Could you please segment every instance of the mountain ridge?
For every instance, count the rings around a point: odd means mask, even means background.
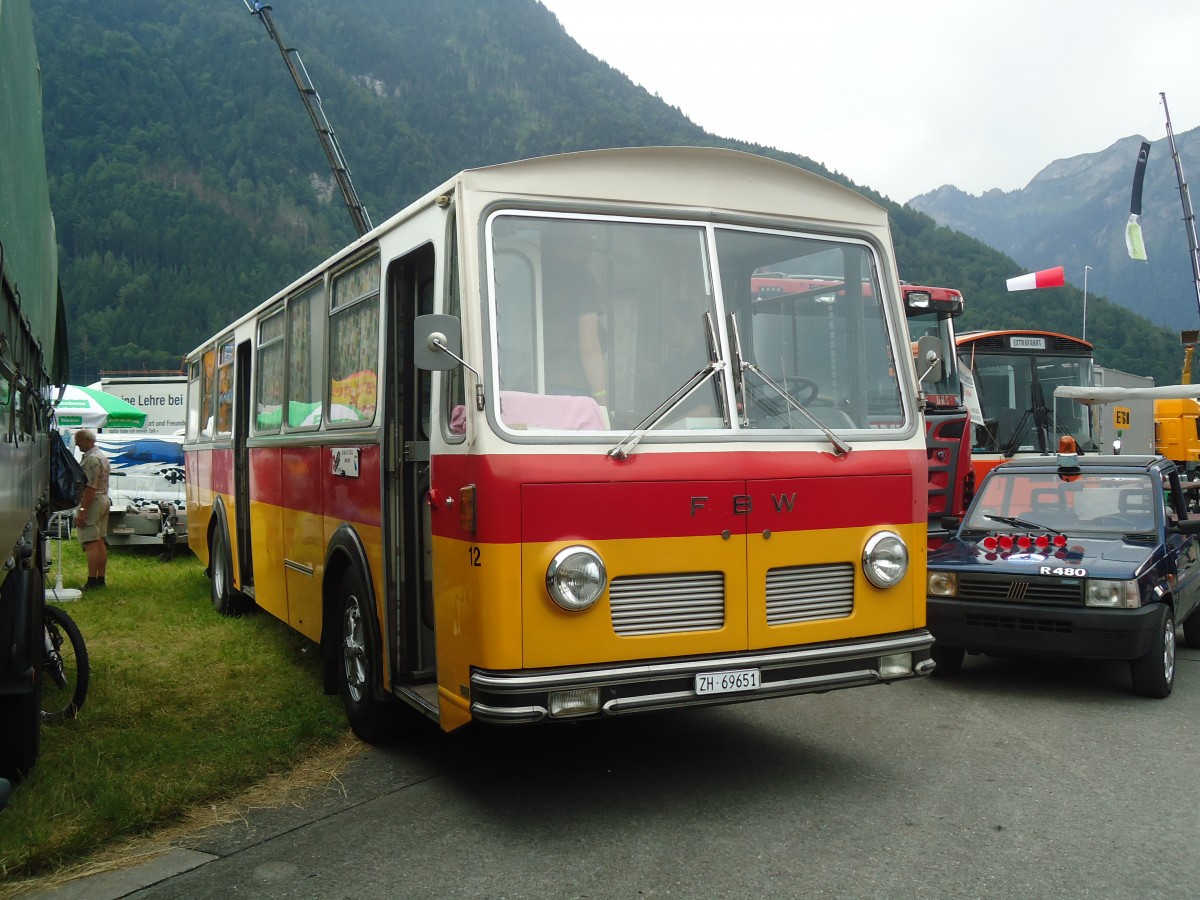
[[[1008,191],[989,190],[974,196],[948,184],[908,200],[908,205],[931,216],[938,224],[966,233],[1007,254],[1032,270],[1063,264],[1072,283],[1082,285],[1085,266],[1089,266],[1089,292],[1101,293],[1112,301],[1160,325],[1181,330],[1195,328],[1200,324],[1174,165],[1167,137],[1152,142],[1145,178],[1141,222],[1148,258],[1145,262],[1130,260],[1124,240],[1134,170],[1143,135],[1120,137],[1103,150],[1053,161],[1037,173],[1024,188]],[[1200,160],[1200,128],[1175,135],[1180,158]]]

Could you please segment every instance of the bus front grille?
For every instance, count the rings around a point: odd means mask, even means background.
[[[774,626],[814,620],[848,617],[853,612],[854,586],[854,568],[851,564],[775,568],[768,570],[766,584],[766,608],[768,625]]]
[[[724,624],[724,581],[722,572],[693,572],[617,577],[610,583],[609,592],[612,625],[616,634],[624,636],[659,634],[720,629]]]

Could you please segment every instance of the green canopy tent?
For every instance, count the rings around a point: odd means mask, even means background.
[[[61,398],[54,404],[54,420],[58,429],[140,429],[144,427],[147,413],[118,397],[98,389],[66,384]]]

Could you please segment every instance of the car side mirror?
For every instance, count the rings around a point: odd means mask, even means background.
[[[957,532],[961,525],[963,520],[962,517],[956,516],[946,516],[941,518],[941,527],[946,530],[952,532]]]
[[[1190,535],[1200,535],[1200,518],[1172,522],[1170,525],[1170,530],[1181,534]]]

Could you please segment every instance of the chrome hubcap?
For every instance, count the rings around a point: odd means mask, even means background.
[[[1165,628],[1163,652],[1164,656],[1164,676],[1167,683],[1172,683],[1175,664],[1175,644],[1176,638],[1173,620],[1168,618]]]
[[[363,701],[367,679],[367,671],[365,635],[361,609],[357,596],[348,598],[343,621],[343,654],[345,682],[352,700],[356,703]]]

